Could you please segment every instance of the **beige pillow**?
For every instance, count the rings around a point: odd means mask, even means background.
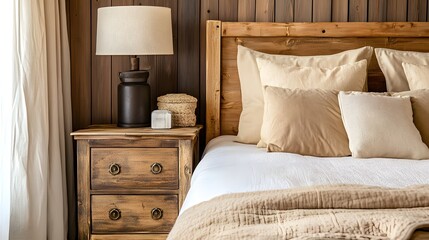
[[[408,63],[402,63],[402,66],[404,70],[410,89],[410,90],[425,89],[429,89],[429,65],[419,65]]]
[[[263,58],[279,64],[286,64],[290,66],[309,66],[325,68],[330,68],[359,61],[365,59],[369,62],[371,58],[373,49],[372,47],[365,47],[357,49],[345,51],[340,53],[331,55],[311,56],[272,55],[252,50],[242,46],[238,46],[237,64],[240,80],[243,110],[240,116],[239,125],[239,129],[237,137],[237,141],[245,143],[249,143],[256,144],[260,139],[260,133],[262,122],[263,109],[264,105],[263,99],[261,82],[256,60],[257,57]]]
[[[331,68],[305,67],[290,66],[287,64],[280,64],[261,58],[257,58],[257,62],[262,86],[270,86],[293,89],[297,88],[304,89],[309,89],[313,88],[337,90],[350,91],[362,91],[365,85],[367,72],[367,61],[363,60]]]
[[[287,152],[305,155],[320,156],[326,157],[331,156],[345,156],[350,155],[347,136],[341,118],[337,95],[338,91],[333,90],[311,89],[307,90],[299,89],[289,89],[266,86],[264,92],[265,107],[261,135],[262,140],[267,143],[267,150],[270,152]]]
[[[395,93],[391,95],[396,96],[410,96],[412,105],[413,113],[413,120],[415,125],[419,131],[422,137],[423,142],[429,147],[429,89],[421,89],[419,90],[411,91],[407,92]]]
[[[408,51],[402,51],[390,49],[382,48],[376,48],[375,51],[378,63],[386,79],[386,87],[389,92],[397,92],[406,91],[410,90],[406,76],[403,68],[401,63],[409,63],[421,65],[429,65],[429,53],[418,52]]]
[[[366,158],[382,157],[389,158],[416,159],[425,159],[429,158],[429,149],[423,142],[420,134],[413,122],[413,113],[410,98],[399,96],[395,97],[353,92],[340,92],[338,97],[343,121],[349,140],[349,146],[353,157]]]
[[[367,62],[365,59],[354,63],[350,63],[332,68],[304,67],[289,66],[285,64],[278,64],[262,58],[257,58],[257,62],[260,74],[261,82],[262,86],[270,86],[293,89],[314,89],[314,88],[330,90],[357,91],[361,91],[365,86],[367,71]],[[258,147],[266,147],[266,144],[261,139],[258,143]]]

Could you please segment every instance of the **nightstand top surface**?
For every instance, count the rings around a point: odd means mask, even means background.
[[[185,137],[187,136],[192,137],[196,135],[202,129],[202,125],[197,125],[193,127],[180,127],[169,129],[153,129],[149,127],[139,128],[124,128],[118,127],[113,124],[105,124],[101,125],[92,125],[85,129],[82,129],[71,133],[71,135],[76,137],[95,136],[166,136],[175,137],[173,136],[181,137]]]

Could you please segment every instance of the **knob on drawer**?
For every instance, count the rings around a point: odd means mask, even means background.
[[[111,209],[109,211],[109,218],[112,220],[117,220],[121,218],[121,211],[119,209],[115,208]]]
[[[151,213],[152,219],[157,220],[161,219],[163,216],[163,210],[159,208],[153,208],[151,211]]]
[[[114,163],[110,165],[109,168],[109,173],[112,175],[117,175],[119,174],[121,170],[121,166],[119,164],[115,163]]]
[[[154,174],[158,174],[162,172],[162,165],[159,163],[153,163],[151,166],[151,172]]]

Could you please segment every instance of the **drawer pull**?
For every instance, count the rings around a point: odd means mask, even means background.
[[[110,219],[115,221],[121,218],[121,211],[119,209],[115,208],[111,209],[110,209],[109,213],[109,217]]]
[[[151,166],[151,172],[154,174],[158,174],[162,172],[162,165],[159,163],[153,163]]]
[[[151,213],[152,219],[157,220],[161,219],[163,216],[163,210],[159,208],[153,208],[151,211]]]
[[[109,173],[112,175],[117,175],[121,172],[121,168],[119,164],[115,163],[114,163],[110,165],[109,168]]]

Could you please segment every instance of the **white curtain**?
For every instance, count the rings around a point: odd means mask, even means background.
[[[9,169],[9,174],[0,175],[2,194],[0,200],[2,210],[0,218],[0,239],[67,239],[67,219],[68,215],[67,202],[67,166],[71,174],[73,169],[72,142],[70,135],[71,123],[70,61],[67,31],[65,0],[13,0],[11,11],[13,16],[11,56],[0,56],[0,58],[13,57],[8,60],[13,64],[11,78],[2,80],[11,82],[1,89],[1,93],[9,95],[2,97],[0,119],[2,136],[0,150],[2,154],[2,163]],[[74,175],[69,174],[70,179]]]

